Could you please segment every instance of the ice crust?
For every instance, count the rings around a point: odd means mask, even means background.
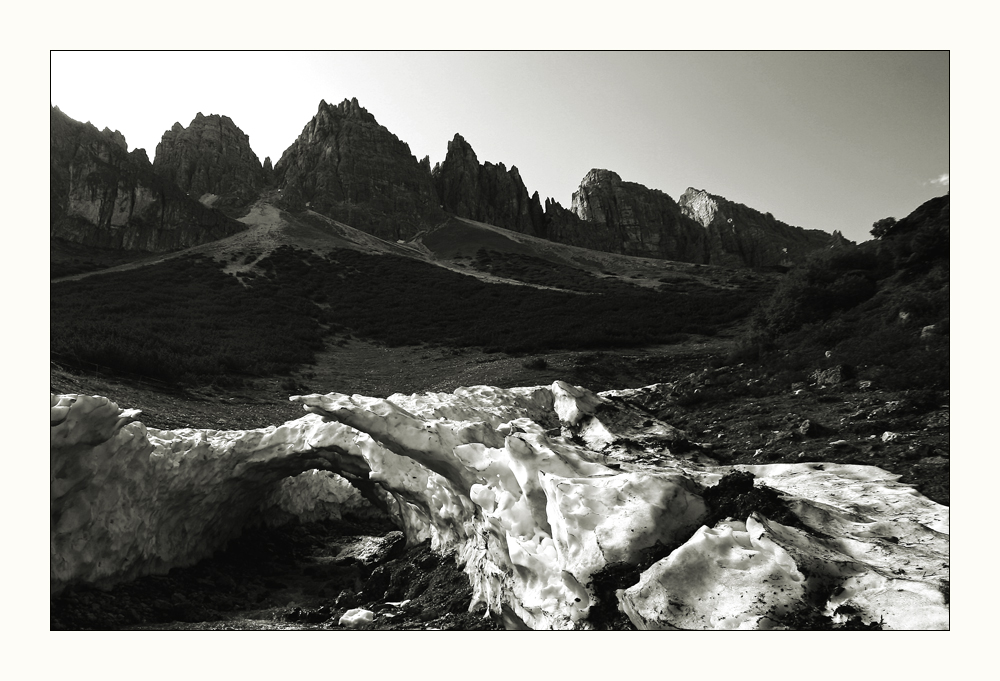
[[[810,533],[754,515],[702,526],[708,512],[700,492],[732,469],[675,457],[668,448],[680,432],[627,405],[628,390],[599,395],[558,381],[551,386],[505,389],[482,386],[384,399],[336,394],[293,396],[310,414],[280,426],[244,431],[146,429],[135,410],[122,410],[104,397],[53,394],[51,408],[51,582],[55,591],[74,581],[109,583],[192,563],[214,552],[252,523],[337,517],[341,509],[363,509],[361,495],[387,509],[412,545],[430,538],[433,551],[452,553],[468,574],[476,603],[534,629],[584,628],[595,600],[592,577],[609,563],[639,563],[644,550],[659,544],[682,546],[643,572],[638,583],[617,593],[621,609],[639,629],[744,629],[780,627],[782,618],[809,603],[838,622],[850,614],[892,628],[948,628],[948,512],[876,467],[810,463],[740,467],[783,494]],[[656,465],[637,462],[636,452],[656,451]]]

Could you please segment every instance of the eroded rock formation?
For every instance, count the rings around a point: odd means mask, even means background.
[[[274,171],[270,157],[265,157],[262,167],[263,176],[265,185],[269,186],[274,184]]]
[[[157,147],[153,167],[157,173],[173,182],[192,197],[217,207],[236,207],[245,205],[256,199],[265,183],[265,171],[249,143],[249,136],[242,132],[228,116],[213,115],[205,116],[199,112],[187,128],[178,123],[164,133]]]
[[[281,426],[249,431],[152,430],[133,420],[137,415],[98,397],[52,396],[52,583],[55,590],[73,581],[113,581],[192,562],[220,547],[275,500],[281,480],[313,468],[339,472],[388,509],[412,545],[429,538],[434,551],[452,551],[469,576],[476,602],[520,625],[548,629],[587,628],[591,610],[600,598],[594,580],[606,567],[639,564],[647,550],[674,547],[613,597],[638,628],[781,628],[802,611],[907,629],[948,627],[948,509],[893,481],[897,477],[870,466],[804,463],[741,467],[781,495],[791,515],[779,522],[758,512],[713,522],[707,490],[734,468],[701,463],[671,452],[683,434],[631,406],[649,397],[642,391],[613,391],[599,395],[559,382],[547,387],[503,389],[480,387],[383,399],[335,394],[296,396],[310,414]]]
[[[764,213],[691,187],[676,201],[664,192],[622,180],[614,171],[593,169],[583,178],[568,210],[549,198],[542,203],[537,191],[530,195],[516,167],[479,161],[470,144],[458,133],[449,143],[445,160],[431,169],[429,157],[417,161],[408,148],[354,99],[332,106],[321,100],[317,113],[272,169],[269,158],[262,165],[250,147],[248,138],[227,116],[198,114],[186,129],[178,122],[162,136],[152,170],[143,151],[128,153],[124,137],[118,131],[87,129],[52,110],[52,235],[92,245],[164,251],[219,238],[237,229],[221,215],[192,208],[193,199],[231,212],[245,209],[266,185],[280,189],[279,207],[292,211],[312,210],[389,241],[408,239],[445,221],[448,213],[562,243],[613,253],[696,263],[740,267],[785,266],[800,262],[809,252],[839,243],[836,235],[789,226]]]
[[[98,131],[93,125],[76,122],[53,106],[50,123],[50,237],[97,247],[160,252],[192,246],[222,238],[243,230],[247,227],[217,210],[204,206],[170,181],[155,173],[144,150],[138,148],[129,154],[125,139],[118,131]]]
[[[704,228],[707,236],[707,247],[711,264],[735,267],[744,266],[790,266],[803,260],[810,252],[844,243],[845,239],[840,235],[839,240],[834,236],[819,230],[808,230],[791,226],[776,219],[769,213],[762,213],[746,206],[696,188],[688,188],[681,196],[678,202],[682,212]]]
[[[593,244],[581,243],[574,244],[632,255],[732,267],[789,266],[802,261],[808,253],[838,244],[836,237],[821,231],[790,226],[754,209],[690,187],[677,202],[663,192],[623,180],[614,172],[596,169],[587,173],[573,197],[571,212],[589,225],[603,227],[604,235],[590,235]],[[579,238],[580,231],[563,215],[558,206],[553,206],[550,233],[560,235],[554,238]]]
[[[369,112],[352,99],[333,106],[321,100],[317,113],[274,166],[275,179],[282,191],[281,208],[293,211],[310,209],[385,239],[394,240],[410,238],[421,229],[443,220],[445,214],[440,209],[427,164],[421,164],[411,153],[408,145],[379,124]]]
[[[544,216],[537,191],[530,197],[515,165],[508,171],[503,163],[495,165],[489,162],[481,164],[472,148],[459,133],[449,143],[445,160],[433,169],[432,174],[439,199],[443,208],[458,216],[533,235],[545,237]]]
[[[661,191],[649,189],[636,183],[624,182],[616,173],[607,170],[593,169],[585,176],[573,197],[571,210],[583,221],[604,227],[623,254],[699,263],[710,262],[710,254],[706,247],[706,235],[704,230],[682,213],[679,205],[669,196]]]

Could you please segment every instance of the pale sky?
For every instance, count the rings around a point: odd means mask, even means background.
[[[321,99],[333,104],[354,97],[419,158],[429,155],[432,165],[444,159],[448,141],[458,132],[470,143],[480,160],[517,166],[529,191],[553,198],[568,208],[581,179],[592,168],[611,169],[626,180],[664,191],[676,200],[689,185],[743,203],[795,226],[842,232],[853,241],[867,240],[873,221],[888,216],[903,217],[924,201],[949,190],[949,56],[947,52],[115,52],[53,52],[51,62],[51,102],[72,118],[123,132],[131,148],[143,147],[152,160],[161,135],[177,121],[187,127],[197,112],[228,115],[249,136],[254,153],[275,163],[314,115]],[[114,74],[95,88],[93,73]]]

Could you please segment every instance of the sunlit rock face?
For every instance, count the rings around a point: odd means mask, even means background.
[[[845,241],[841,235],[838,239],[820,230],[809,230],[791,226],[774,218],[770,213],[764,213],[705,191],[689,187],[677,200],[681,212],[704,228],[707,238],[711,264],[731,267],[780,265],[789,266],[802,261],[811,252],[829,247]]]
[[[282,504],[282,513],[309,519],[363,503],[332,472],[352,482],[367,499],[385,508],[413,544],[429,539],[434,550],[453,553],[470,578],[475,599],[513,623],[539,629],[589,628],[594,575],[613,562],[639,565],[645,551],[659,546],[678,547],[617,594],[622,609],[638,628],[780,628],[807,605],[835,618],[849,614],[893,628],[947,628],[947,509],[894,482],[895,477],[874,467],[805,464],[741,467],[784,495],[802,526],[789,528],[757,514],[704,527],[709,511],[702,492],[733,468],[713,465],[696,451],[681,458],[670,451],[684,434],[629,406],[638,390],[597,394],[558,382],[546,387],[503,389],[480,386],[446,394],[394,395],[387,399],[335,394],[292,397],[312,413],[281,426],[249,431],[151,430],[102,397],[52,396],[52,580],[54,589],[73,581],[113,581],[197,561]]]
[[[832,246],[835,239],[819,230],[807,230],[785,224],[772,216],[701,190],[689,188],[677,201],[661,191],[623,180],[610,170],[592,169],[583,179],[572,198],[571,212],[595,231],[605,232],[612,246],[595,244],[591,247],[632,255],[732,267],[789,266],[802,260],[808,253]],[[560,235],[567,227],[573,235],[572,223],[547,206],[546,215],[551,217],[550,233]]]
[[[708,262],[704,230],[682,213],[676,201],[665,193],[630,182],[623,182],[618,174],[608,170],[592,169],[582,180],[577,191],[573,193],[571,209],[581,220],[604,226],[605,230],[613,233],[618,243],[618,252],[628,255],[661,258],[686,262],[703,263]]]

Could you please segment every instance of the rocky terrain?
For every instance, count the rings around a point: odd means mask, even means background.
[[[677,200],[601,169],[587,173],[569,209],[529,193],[515,167],[481,162],[460,134],[433,170],[353,99],[320,109],[275,167],[258,161],[245,136],[227,116],[203,116],[165,132],[154,165],[116,131],[99,131],[52,110],[52,391],[53,435],[53,628],[256,629],[430,629],[703,627],[854,628],[947,627],[947,506],[949,502],[949,196],[932,199],[904,218],[879,220],[864,245],[785,224],[764,213],[691,187]],[[586,521],[569,501],[545,521],[537,490],[528,489],[513,513],[503,494],[518,492],[507,473],[481,479],[482,455],[509,437],[554,446],[561,464],[539,455],[544,474],[587,478],[579,504],[604,504],[603,479],[632,473],[656,480],[683,468],[683,490],[704,500],[704,514],[656,545],[589,554],[552,528]],[[722,546],[794,554],[809,589],[790,571],[791,602],[747,582],[762,604],[749,610],[719,601],[725,616],[656,606],[656,583]],[[431,454],[394,435],[395,418],[468,419],[478,409],[439,395],[470,386],[551,386],[535,393],[572,394],[585,420],[531,411],[517,430],[495,422],[458,448]],[[312,465],[346,474],[375,505],[362,512],[248,522],[267,491]],[[381,503],[352,445],[316,449],[305,432],[341,437],[340,424],[360,427],[390,453],[362,456],[388,491],[424,510]],[[142,414],[142,429],[129,412],[109,416],[110,439],[60,440],[101,409],[74,395],[102,395]],[[450,482],[434,492],[416,490],[381,462],[414,456]],[[859,578],[838,592],[825,564],[831,535],[841,538]],[[936,517],[918,528],[886,513],[897,492]],[[204,494],[169,472],[172,464],[215,471],[222,482]],[[502,531],[477,544],[485,512],[525,543],[508,551]],[[886,585],[900,582],[926,602],[917,609],[902,605]],[[678,547],[683,535],[692,543],[667,573],[650,571]],[[300,417],[302,404],[320,419],[253,434]],[[164,508],[132,505],[146,485]],[[791,479],[838,479],[803,491]],[[504,449],[517,478],[521,444]],[[146,461],[145,429],[160,454]],[[877,523],[878,533],[858,534],[858,523]],[[555,559],[541,537],[562,543]],[[835,499],[839,486],[861,496]]]
[[[257,199],[266,182],[265,171],[249,144],[249,137],[241,131],[229,117],[214,114],[205,116],[199,112],[187,128],[176,122],[165,134],[157,147],[153,168],[160,175],[207,205],[218,207],[244,207]]]
[[[666,193],[624,180],[613,171],[594,169],[583,178],[568,210],[549,198],[543,207],[536,192],[530,196],[515,166],[508,171],[504,164],[480,163],[473,149],[460,134],[449,143],[446,159],[432,169],[435,187],[442,207],[457,216],[579,247],[646,258],[734,267],[788,266],[801,260],[810,252],[845,243],[822,232],[793,227],[752,209],[691,188],[677,202]]]
[[[832,236],[819,230],[808,230],[787,225],[771,216],[705,191],[689,188],[678,199],[681,212],[703,227],[707,236],[706,250],[710,264],[736,267],[748,265],[759,266],[789,266],[802,262],[808,254],[824,248],[842,247],[850,243],[837,231]]]
[[[143,149],[127,152],[127,143],[119,131],[98,131],[93,125],[77,123],[53,106],[50,119],[50,237],[85,246],[130,251],[160,252],[180,249],[219,239],[242,230],[244,226],[220,211],[202,204],[155,171]]]
[[[516,166],[480,161],[469,143],[458,133],[448,144],[445,159],[432,169],[428,158],[418,161],[408,147],[353,98],[334,106],[321,101],[316,115],[273,167],[269,158],[261,164],[244,133],[226,115],[198,113],[187,128],[177,123],[163,133],[152,166],[143,152],[128,154],[124,137],[115,130],[101,133],[52,110],[52,236],[88,246],[139,251],[170,251],[219,238],[239,228],[213,207],[239,218],[267,187],[277,190],[276,205],[292,213],[312,211],[390,241],[408,240],[454,216],[569,245],[612,253],[690,263],[757,268],[798,263],[808,253],[844,242],[821,232],[789,226],[768,215],[703,191],[689,189],[679,202],[661,191],[623,180],[614,171],[594,169],[583,178],[568,210],[554,200],[528,191]]]
[[[711,262],[711,257],[706,242],[706,232],[682,213],[676,201],[663,192],[648,189],[639,184],[624,182],[615,172],[595,169],[590,171],[583,179],[573,197],[571,211],[584,222],[604,225],[606,234],[627,254],[648,257],[657,257],[688,262]],[[747,262],[742,264],[751,266],[763,264]]]
[[[503,163],[496,165],[488,162],[480,164],[472,148],[461,135],[457,134],[448,144],[448,150],[444,162],[436,164],[432,172],[436,191],[443,207],[458,216],[516,231],[542,237],[546,235],[544,216],[537,191],[530,197],[515,165],[508,171]]]
[[[246,530],[225,552],[196,565],[126,582],[107,590],[79,584],[53,597],[53,628],[258,629],[333,629],[350,627],[343,618],[355,607],[375,614],[367,629],[523,628],[523,618],[504,608],[468,609],[474,595],[466,575],[457,568],[468,560],[416,542],[404,551],[401,534],[375,512],[363,518],[347,515],[342,519]],[[947,394],[940,404],[914,394],[894,392],[844,379],[841,371],[818,370],[811,381],[786,393],[768,386],[741,365],[684,373],[708,356],[647,364],[647,378],[676,378],[640,391],[613,391],[606,396],[617,406],[596,413],[615,434],[639,430],[607,454],[629,471],[680,465],[711,472],[719,463],[765,474],[786,464],[846,471],[874,466],[904,474],[900,480],[947,504]],[[823,616],[820,610],[806,610],[794,615],[775,615],[778,628],[871,628],[866,620]],[[798,521],[762,486],[759,497],[741,492],[730,501],[714,500],[712,504],[737,504],[744,514],[755,508],[772,520],[795,525]],[[217,400],[191,396],[174,400],[174,408],[188,402],[194,427],[217,428],[233,397]],[[589,620],[596,628],[632,628],[633,624],[614,609],[593,606]],[[110,380],[99,385],[157,409],[155,394]],[[594,582],[591,599],[613,584],[625,587],[637,580],[638,571],[616,571]],[[926,568],[947,575],[947,561],[925,565],[922,558],[908,566],[897,560],[893,573],[919,579]],[[91,379],[63,373],[52,383],[55,390],[78,387],[77,380],[98,387]],[[637,365],[635,356],[604,361],[609,371]],[[255,482],[269,474],[268,454],[261,450]],[[553,365],[588,365],[588,357],[553,358]],[[603,436],[596,430],[583,428],[578,435],[597,446]],[[888,541],[909,545],[915,540],[899,527]],[[664,441],[656,447],[643,433],[649,423]],[[647,415],[646,424],[627,425],[630,411]],[[757,390],[762,398],[739,398],[741,390]],[[639,560],[639,571],[658,560],[652,556]],[[178,464],[194,466],[203,455]],[[867,500],[855,512],[874,509]],[[161,535],[160,551],[166,550],[166,535]],[[392,480],[388,470],[375,478]],[[175,439],[193,431],[176,431]]]
[[[352,99],[333,106],[321,100],[317,113],[274,166],[275,179],[283,194],[279,206],[290,211],[313,210],[387,240],[409,239],[419,231],[444,219],[431,179],[429,161],[419,162],[410,152],[409,146],[377,122],[374,116]]]

